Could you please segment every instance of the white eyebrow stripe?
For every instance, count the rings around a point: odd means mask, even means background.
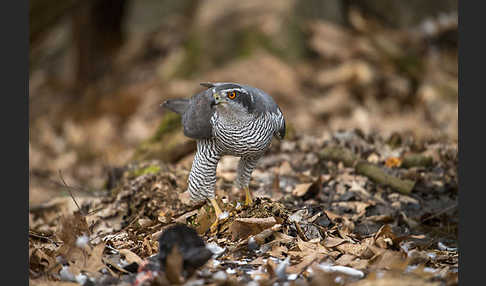
[[[229,88],[231,89],[226,89],[222,91],[229,92],[234,91],[238,91],[242,93],[248,94],[249,93],[245,90],[240,88]]]

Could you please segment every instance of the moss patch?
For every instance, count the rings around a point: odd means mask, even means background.
[[[132,160],[137,161],[141,161],[151,159],[158,159],[167,162],[174,162],[193,151],[194,151],[196,145],[195,141],[184,136],[183,132],[181,132],[181,115],[172,112],[168,112],[163,117],[157,130],[153,136],[138,146]]]
[[[181,126],[181,117],[178,113],[169,112],[164,115],[164,116],[156,132],[149,140],[150,143],[152,143],[160,141],[164,135],[171,132],[175,130]]]
[[[160,172],[161,168],[160,166],[156,165],[151,165],[144,168],[138,169],[133,171],[132,174],[134,176],[139,176],[147,174],[154,174],[154,175]]]

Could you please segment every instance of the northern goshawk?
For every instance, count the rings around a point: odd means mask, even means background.
[[[250,86],[233,83],[200,83],[207,89],[189,98],[170,99],[164,102],[162,106],[182,115],[183,132],[186,136],[197,140],[197,150],[192,165],[188,180],[188,189],[192,201],[199,202],[208,199],[213,206],[217,218],[222,213],[215,199],[215,189],[217,164],[222,156],[229,155],[240,157],[237,169],[237,176],[235,182],[236,187],[246,192],[246,205],[252,203],[249,187],[250,177],[258,162],[270,145],[273,135],[282,140],[285,134],[285,122],[282,112],[271,96],[259,89]]]

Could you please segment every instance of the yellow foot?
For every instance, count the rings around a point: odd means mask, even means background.
[[[252,204],[253,202],[250,191],[248,187],[246,187],[245,190],[245,205],[248,206]]]
[[[211,223],[210,230],[211,233],[216,233],[216,232],[218,228],[219,223],[219,219],[217,217],[212,225]]]
[[[216,217],[219,217],[222,213],[222,212],[215,198],[211,198],[210,201],[214,209]]]
[[[219,207],[215,198],[211,198],[210,201],[214,209],[216,218],[214,222],[210,227],[211,232],[215,232],[219,223],[219,220],[220,216],[222,213],[221,209]]]

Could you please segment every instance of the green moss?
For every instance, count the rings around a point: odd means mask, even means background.
[[[296,135],[295,129],[293,125],[290,123],[286,122],[286,130],[284,138],[290,140],[294,139]]]
[[[168,112],[162,119],[157,130],[153,136],[140,144],[137,148],[132,158],[133,161],[141,161],[151,159],[157,159],[166,162],[173,162],[177,160],[194,149],[196,144],[194,140],[191,140],[184,136],[181,126],[181,117],[179,114]]]
[[[132,172],[132,175],[136,177],[147,174],[156,174],[161,171],[161,167],[157,165],[151,165],[144,168],[139,169]]]
[[[138,146],[132,159],[136,161],[148,159],[148,158],[153,156],[155,152],[156,153],[162,152],[167,149],[167,145],[168,141],[165,139],[169,138],[165,135],[172,133],[180,128],[181,124],[181,115],[171,112],[167,112],[163,117],[159,126],[157,130],[153,136],[147,140],[143,142]]]
[[[156,132],[149,140],[150,143],[152,143],[160,141],[162,137],[166,134],[171,132],[175,130],[181,126],[181,117],[179,114],[172,112],[167,112],[162,119]]]

